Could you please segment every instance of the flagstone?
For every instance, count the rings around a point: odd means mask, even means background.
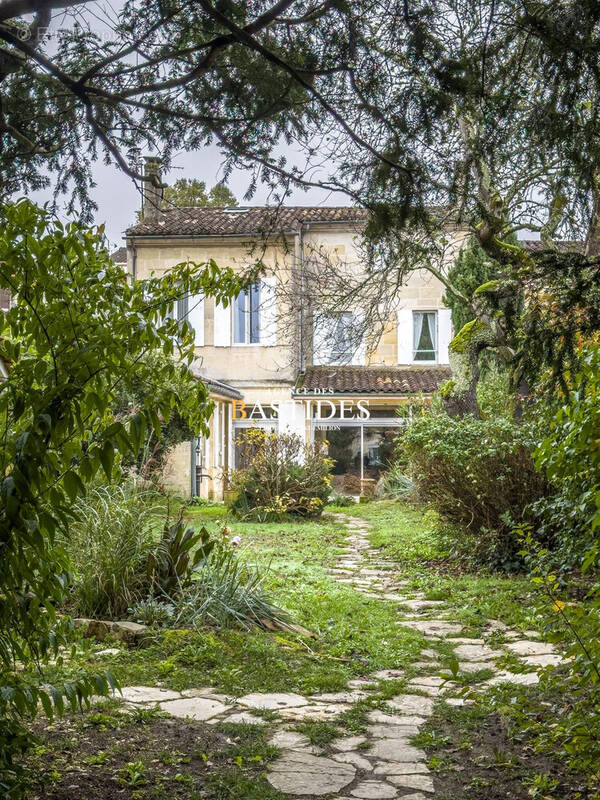
[[[381,781],[363,781],[354,788],[350,793],[355,798],[360,798],[366,800],[384,800],[397,797],[397,790],[389,784]]]
[[[517,655],[524,656],[531,656],[551,654],[555,653],[556,649],[553,644],[536,641],[524,640],[508,643],[506,646],[509,650]]]
[[[242,723],[256,725],[265,725],[269,722],[258,716],[253,715],[248,712],[243,711],[227,717],[224,721],[228,723],[233,723],[240,724]]]
[[[121,690],[122,698],[128,702],[138,704],[147,704],[180,699],[181,695],[179,692],[158,687],[140,686],[125,687]]]
[[[420,726],[427,722],[425,717],[412,714],[398,715],[385,713],[379,710],[374,710],[368,713],[368,721],[375,724],[405,726],[415,725]]]
[[[267,779],[274,788],[282,792],[293,795],[303,795],[320,796],[338,792],[353,781],[356,775],[356,768],[350,764],[338,762],[332,759],[303,752],[290,750],[285,752],[284,756],[270,764]]]
[[[485,644],[485,640],[481,638],[463,636],[461,637],[450,637],[446,639],[446,642],[457,645],[462,644],[483,645]]]
[[[282,717],[293,720],[316,720],[316,721],[329,719],[351,709],[352,705],[340,703],[323,704],[308,705],[300,707],[280,708],[279,711]]]
[[[486,685],[493,686],[508,683],[518,685],[535,685],[539,683],[539,677],[536,672],[526,673],[515,673],[508,671],[500,671],[497,675],[486,681]]]
[[[424,760],[426,756],[424,751],[411,745],[404,739],[381,739],[373,742],[372,747],[369,752],[370,755],[381,760],[386,760],[396,762],[415,762],[420,760]]]
[[[307,705],[308,701],[306,698],[294,693],[274,693],[270,694],[250,693],[238,699],[239,704],[245,706],[259,709],[276,710],[284,708],[294,708]]]
[[[564,660],[562,656],[558,654],[542,654],[540,655],[525,656],[522,660],[526,663],[532,666],[541,667],[557,666],[563,662]]]
[[[373,677],[379,680],[389,680],[400,679],[404,677],[404,671],[399,669],[384,669],[373,673]]]
[[[440,676],[423,676],[412,679],[409,683],[410,686],[421,687],[433,687],[438,688],[447,681],[446,679]]]
[[[356,689],[352,691],[332,693],[324,693],[310,696],[309,700],[327,704],[336,703],[354,703],[369,696],[369,693],[363,690]]]
[[[464,644],[454,648],[455,654],[459,660],[472,661],[470,662],[482,661],[486,661],[493,658],[499,658],[504,655],[504,652],[500,650],[496,650],[486,645],[470,644]]]
[[[334,760],[345,763],[351,764],[360,770],[367,771],[372,771],[372,764],[364,756],[357,752],[351,751],[342,751],[331,756]]]
[[[417,611],[422,609],[426,609],[444,605],[444,601],[428,600],[415,599],[413,600],[406,600],[402,601],[402,605]]]
[[[279,730],[270,738],[270,744],[283,750],[292,749],[299,749],[304,748],[310,745],[310,741],[307,736],[295,731]]]
[[[433,710],[433,700],[428,697],[423,697],[418,695],[406,694],[402,694],[394,697],[386,703],[392,708],[401,711],[406,715],[429,716]]]
[[[160,707],[172,716],[183,718],[189,718],[200,721],[208,720],[231,709],[220,702],[211,699],[198,697],[199,698],[182,698],[166,702]]]
[[[434,793],[434,787],[432,778],[428,775],[424,774],[416,774],[414,775],[402,775],[388,776],[388,780],[395,785],[404,788],[409,788],[431,793]]]
[[[210,696],[216,699],[220,699],[223,695],[218,695],[217,689],[214,687],[200,687],[191,689],[183,690],[179,693],[183,697],[189,697]]]
[[[443,637],[448,635],[460,633],[463,626],[457,623],[453,623],[443,620],[411,620],[413,619],[404,620],[404,619],[397,622],[399,626],[411,628],[424,634],[436,637]]]
[[[427,765],[423,761],[405,762],[383,761],[377,763],[374,769],[374,774],[395,775],[402,776],[425,773],[429,772]]]
[[[466,662],[459,662],[459,671],[466,673],[475,673],[484,669],[489,669],[496,670],[495,662],[484,661],[472,662],[464,661]]]
[[[342,751],[349,751],[353,750],[364,743],[367,739],[363,736],[352,736],[350,737],[343,737],[332,742],[332,746],[335,750]]]
[[[420,726],[415,724],[411,725],[398,725],[372,724],[367,727],[367,731],[371,738],[375,739],[386,738],[392,738],[397,739],[406,738],[408,739],[412,736],[416,735],[420,730]]]

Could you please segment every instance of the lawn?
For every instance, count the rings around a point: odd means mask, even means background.
[[[406,505],[385,501],[341,509],[330,508],[320,520],[289,520],[269,523],[244,522],[231,518],[222,505],[188,507],[185,517],[196,526],[204,525],[218,536],[224,526],[241,539],[240,558],[265,570],[264,584],[271,598],[311,635],[281,631],[218,629],[157,631],[145,646],[135,648],[87,640],[76,656],[48,668],[48,676],[62,681],[89,667],[110,670],[122,685],[151,685],[180,690],[208,686],[233,698],[249,692],[294,691],[307,695],[346,689],[348,680],[387,668],[404,669],[405,678],[379,683],[379,690],[335,721],[298,724],[311,741],[322,746],[338,735],[363,731],[366,712],[373,707],[385,708],[385,701],[403,689],[406,681],[424,669],[415,667],[423,647],[436,647],[442,667],[449,666],[450,650],[443,642],[426,642],[419,632],[398,626],[397,602],[364,596],[343,583],[336,583],[327,571],[345,551],[346,528],[333,514],[338,511],[368,520],[371,544],[390,561],[393,574],[408,580],[408,589],[432,599],[444,599],[456,618],[476,636],[488,618],[499,620],[517,629],[540,629],[531,602],[531,585],[523,578],[462,571],[449,556],[445,532],[434,514]],[[282,797],[264,780],[264,767],[278,752],[268,744],[269,728],[250,725],[209,733],[201,723],[170,725],[162,718],[124,712],[115,701],[108,701],[93,713],[71,714],[54,726],[38,723],[43,743],[29,761],[35,773],[52,786],[52,800],[69,796],[61,792],[74,755],[85,763],[84,776],[93,768],[137,797],[195,797],[269,800]],[[431,770],[448,777],[448,787],[459,793],[465,784],[451,776],[466,770],[473,773],[469,790],[474,798],[484,797],[491,776],[502,796],[525,797],[516,790],[537,773],[523,767],[528,737],[521,737],[523,726],[532,724],[552,697],[522,687],[514,692],[498,691],[487,705],[457,709],[442,703],[417,743],[427,750]],[[492,751],[504,746],[511,766],[504,768]],[[543,774],[546,762],[541,756],[532,765]],[[90,783],[89,798],[101,796]],[[531,704],[530,715],[515,709],[516,697],[518,710]],[[130,756],[132,749],[141,751],[139,759]],[[469,676],[462,681],[468,691]],[[215,767],[207,772],[207,761]]]

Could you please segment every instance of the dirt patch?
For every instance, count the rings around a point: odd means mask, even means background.
[[[38,724],[35,729],[40,742],[23,764],[30,773],[28,798],[50,800],[109,800],[114,797],[137,798],[205,798],[209,800],[226,797],[278,797],[263,777],[267,762],[278,753],[268,742],[268,731],[253,725],[228,725],[217,728],[206,723],[160,718],[132,721],[131,716],[117,712],[72,714],[54,725]]]
[[[511,736],[499,717],[493,715],[479,720],[476,729],[466,729],[458,722],[452,722],[437,715],[431,720],[427,728],[437,740],[434,746],[425,746],[433,776],[438,800],[456,800],[467,796],[471,800],[530,800],[534,797],[544,800],[596,800],[599,794],[586,788],[586,779],[568,772],[565,762],[560,758],[553,759],[535,752],[526,736]]]

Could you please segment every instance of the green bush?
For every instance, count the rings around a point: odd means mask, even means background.
[[[258,567],[242,563],[233,547],[225,539],[222,544],[213,550],[194,572],[194,578],[169,598],[175,609],[175,625],[187,628],[196,628],[208,625],[223,627],[242,626],[248,628],[255,626],[270,628],[275,624],[284,627],[289,621],[289,616],[271,602],[262,585],[266,574]]]
[[[580,372],[571,378],[574,389],[569,398],[564,396],[547,427],[547,434],[534,454],[539,468],[545,472],[557,493],[548,500],[539,501],[535,507],[535,523],[525,529],[524,555],[534,583],[539,588],[539,606],[546,616],[546,629],[558,640],[568,639],[567,654],[573,659],[566,665],[567,673],[554,674],[550,680],[561,694],[567,690],[573,699],[566,708],[566,712],[544,734],[548,746],[562,746],[574,766],[598,773],[600,769],[600,706],[598,693],[600,685],[600,521],[600,347],[595,345],[582,352]],[[555,549],[551,550],[542,542],[549,530],[554,536]]]
[[[480,421],[471,416],[452,418],[436,407],[414,419],[401,435],[400,442],[416,484],[419,497],[432,505],[450,525],[449,531],[454,533],[457,552],[472,559],[474,563],[508,571],[520,568],[519,541],[513,530],[514,525],[529,518],[527,506],[548,493],[548,485],[544,476],[537,471],[531,454],[536,442],[535,427],[530,423],[517,424],[506,417]]]
[[[416,486],[414,480],[404,472],[403,466],[399,463],[394,463],[383,477],[383,495],[394,500],[410,500],[416,496]]]
[[[106,486],[94,490],[77,505],[78,519],[72,526],[67,544],[75,569],[75,581],[73,587],[73,611],[81,615],[112,618],[125,616],[156,627],[196,627],[207,624],[221,626],[284,623],[287,618],[285,613],[271,604],[262,587],[264,575],[260,569],[242,564],[237,555],[238,537],[230,537],[230,529],[222,528],[220,537],[211,536],[204,527],[197,531],[179,518],[174,524],[168,520],[168,505],[164,497],[155,491],[138,491],[132,487]]]
[[[151,581],[148,569],[148,562],[157,545],[167,514],[166,499],[155,491],[138,491],[134,488],[118,486],[107,486],[95,489],[78,501],[75,509],[76,519],[71,525],[65,545],[72,559],[76,575],[73,591],[74,612],[86,616],[119,617],[125,614],[128,608],[149,594]]]
[[[232,488],[238,493],[232,509],[238,515],[263,521],[277,519],[287,514],[308,517],[319,517],[330,492],[330,472],[332,460],[324,456],[318,443],[313,445],[304,445],[298,436],[272,433],[259,428],[252,428],[243,433],[238,441],[240,467],[232,478]]]

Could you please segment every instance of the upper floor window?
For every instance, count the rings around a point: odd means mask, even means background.
[[[256,283],[251,285],[248,289],[242,291],[235,300],[233,312],[234,316],[234,336],[233,341],[237,344],[258,344],[260,341],[260,307],[261,299],[260,284]]]
[[[358,312],[345,312],[335,315],[315,314],[313,332],[313,364],[328,364],[335,365],[364,364],[365,358],[364,336],[361,331],[362,314]]]
[[[346,312],[341,314],[333,319],[333,327],[331,341],[331,364],[346,364],[351,363],[353,356],[353,341],[352,343],[354,320],[354,315],[350,312]]]
[[[437,312],[429,312],[413,311],[413,361],[437,361]]]

